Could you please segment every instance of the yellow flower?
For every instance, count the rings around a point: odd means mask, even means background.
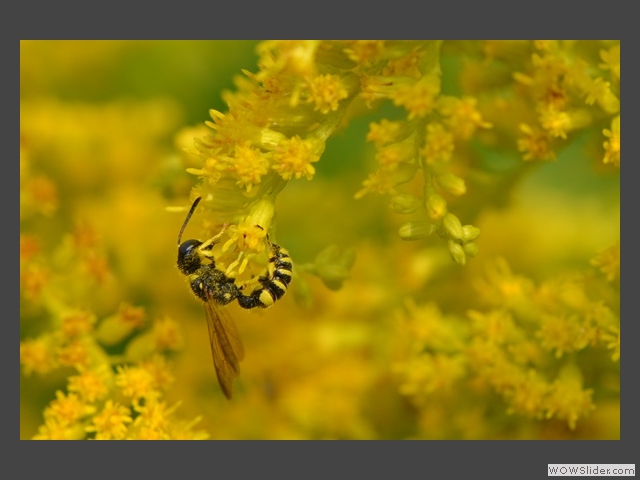
[[[34,300],[40,299],[42,292],[49,283],[51,275],[48,269],[43,266],[35,264],[30,264],[21,269],[20,273],[21,291],[25,297]]]
[[[509,312],[502,310],[494,310],[488,313],[471,310],[468,313],[469,318],[473,321],[473,328],[476,335],[498,345],[502,345],[508,342],[514,341],[517,338],[518,330],[512,316]]]
[[[61,365],[74,367],[81,370],[88,366],[90,359],[86,343],[77,340],[73,340],[60,348],[58,352],[58,360]]]
[[[138,328],[143,326],[146,314],[144,307],[136,307],[126,302],[124,302],[119,306],[117,314],[118,320],[124,324],[130,325],[134,328]]]
[[[571,128],[571,121],[570,117],[566,112],[558,110],[554,108],[545,108],[540,115],[540,123],[545,130],[549,132],[552,137],[559,137],[565,139],[567,138],[567,133]]]
[[[40,243],[37,238],[30,235],[24,235],[20,234],[20,256],[21,266],[26,263],[33,259],[41,250]]]
[[[585,104],[589,105],[593,105],[596,100],[605,99],[610,90],[610,83],[605,81],[603,78],[599,77],[594,80],[588,84],[588,89],[586,92]]]
[[[560,419],[566,420],[570,429],[575,430],[577,419],[588,414],[596,408],[592,400],[593,389],[583,389],[579,371],[574,367],[566,367],[562,369],[558,379],[554,381],[547,401],[546,413],[546,417],[550,418],[554,416]]]
[[[166,436],[166,431],[169,426],[171,414],[178,408],[179,404],[176,404],[169,409],[165,402],[161,402],[155,399],[152,399],[137,407],[136,410],[139,414],[133,422],[133,426],[145,430],[144,435],[147,436],[155,432],[160,436]]]
[[[176,380],[165,357],[159,354],[154,354],[148,359],[140,363],[140,367],[147,371],[152,376],[154,383],[159,390],[165,390]]]
[[[210,185],[215,185],[220,179],[223,171],[225,167],[220,160],[210,157],[204,160],[203,168],[187,168],[186,171],[191,174],[200,176],[204,177]]]
[[[293,177],[298,178],[305,176],[308,180],[312,179],[315,173],[315,169],[312,164],[320,159],[320,153],[316,144],[310,140],[305,140],[296,135],[290,139],[282,140],[274,152],[273,157],[273,169],[277,171],[283,179],[289,180]]]
[[[124,396],[128,397],[135,401],[144,398],[157,396],[159,394],[155,389],[154,379],[148,371],[140,367],[118,366],[116,369],[115,383],[121,390]]]
[[[577,316],[573,315],[568,316],[547,314],[542,316],[541,321],[541,327],[537,334],[541,341],[542,346],[547,349],[555,351],[555,355],[558,359],[564,354],[585,348],[588,343],[588,336],[585,329],[580,320]]]
[[[236,108],[231,108],[227,114],[211,109],[209,113],[214,121],[206,121],[205,124],[215,131],[215,135],[198,138],[195,144],[197,150],[208,160],[205,173],[187,170],[200,175],[206,174],[212,177],[211,181],[220,175],[220,170],[224,170],[225,166],[220,164],[218,157],[226,154],[231,155],[233,146],[248,143],[249,145],[267,150],[274,148],[283,135],[262,126],[252,123],[256,114],[254,109],[258,106],[248,103],[240,103]],[[241,115],[235,111],[239,108],[249,110],[245,115]]]
[[[406,133],[407,125],[405,122],[394,121],[390,121],[386,119],[382,119],[379,123],[373,122],[369,125],[369,131],[366,138],[367,141],[373,142],[377,149],[390,143],[398,141],[403,134]]]
[[[395,168],[400,164],[404,162],[409,162],[413,160],[415,156],[415,147],[412,141],[406,141],[404,142],[394,143],[379,149],[376,155],[376,158],[381,168],[387,170],[391,170]]]
[[[314,108],[324,114],[337,110],[339,105],[339,101],[348,97],[348,93],[339,76],[327,74],[325,75],[319,75],[314,77],[308,81],[310,93],[309,94],[309,102],[315,104]]]
[[[96,320],[95,316],[93,313],[86,311],[79,310],[66,313],[62,316],[62,322],[61,329],[64,335],[69,338],[73,338],[83,334],[87,334],[91,331]]]
[[[372,108],[375,101],[386,98],[390,98],[390,94],[396,88],[395,83],[393,80],[385,76],[379,76],[375,75],[363,74],[360,78],[361,87],[360,96],[368,107]]]
[[[547,133],[535,130],[527,124],[520,124],[520,130],[524,135],[524,137],[517,140],[518,150],[524,153],[523,158],[525,161],[532,160],[551,160],[555,159],[555,153],[550,147],[550,139]]]
[[[41,336],[35,339],[29,339],[20,343],[20,361],[23,366],[25,375],[29,375],[33,372],[43,374],[48,372],[57,366],[52,346],[52,338],[48,336]]]
[[[238,177],[237,185],[241,187],[246,187],[247,192],[250,192],[253,186],[259,184],[263,176],[268,173],[270,164],[268,158],[259,150],[251,147],[246,143],[235,147],[235,154],[228,169]]]
[[[265,240],[267,233],[264,226],[260,225],[253,216],[249,215],[241,222],[237,225],[231,225],[228,229],[230,238],[222,247],[223,252],[228,250],[233,245],[238,249],[243,252],[247,251],[257,253],[265,251]]]
[[[483,120],[481,113],[476,109],[477,99],[473,97],[464,97],[460,99],[453,97],[448,96],[439,98],[438,105],[438,109],[445,118],[445,122],[456,137],[465,140],[469,139],[475,132],[477,128],[491,128],[492,124]]]
[[[366,66],[376,60],[384,48],[385,44],[385,40],[356,40],[348,43],[348,47],[344,48],[345,52],[350,59],[362,66]]]
[[[532,54],[531,59],[532,63],[535,68],[535,73],[539,78],[539,82],[544,85],[551,85],[559,79],[566,75],[568,70],[565,58],[555,52],[546,52],[541,55],[536,53]]]
[[[94,278],[99,283],[103,283],[113,277],[109,268],[108,261],[104,256],[95,252],[88,252],[83,259],[84,268],[89,276]]]
[[[95,407],[86,404],[78,395],[73,393],[65,394],[58,390],[56,393],[56,399],[51,402],[44,410],[44,417],[56,420],[61,425],[66,425],[74,423],[84,417],[91,414],[95,411]]]
[[[412,397],[418,404],[422,404],[429,395],[439,390],[449,391],[466,373],[465,360],[461,355],[452,356],[440,354],[433,355],[423,354],[406,363],[398,365],[393,369],[404,377],[400,386],[400,393]]]
[[[194,426],[201,421],[201,417],[197,417],[193,420],[189,421],[175,421],[170,425],[169,432],[169,436],[171,439],[184,440],[205,440],[209,438],[209,434],[204,431],[193,431]]]
[[[609,139],[602,144],[605,150],[605,155],[603,161],[606,164],[611,163],[619,168],[620,164],[620,116],[618,115],[611,121],[611,130],[605,129],[603,131],[604,136]]]
[[[410,53],[400,58],[390,60],[382,71],[383,75],[390,76],[407,76],[412,78],[419,79],[421,75],[421,72],[419,68],[419,64],[424,52],[420,51],[416,46]]]
[[[294,41],[274,40],[262,42],[256,50],[261,57],[260,62],[269,72],[283,72],[300,76],[314,75],[316,69],[315,56],[320,42],[316,40],[298,40]],[[273,50],[277,52],[277,56],[272,55]]]
[[[421,118],[432,112],[436,104],[435,100],[440,92],[440,80],[438,75],[430,74],[413,83],[406,82],[398,85],[394,92],[391,93],[391,98],[396,106],[402,106],[408,111],[408,119],[411,120],[417,117]]]
[[[592,105],[595,103],[608,114],[614,114],[619,112],[620,108],[620,99],[614,90],[615,88],[610,81],[607,81],[601,77],[594,78],[586,74],[578,76],[575,82],[580,92],[585,98],[585,105]]]
[[[49,178],[42,176],[31,178],[25,188],[28,193],[31,203],[37,211],[47,216],[51,216],[57,210],[59,201],[58,198],[58,190],[56,185]]]
[[[611,358],[614,361],[619,361],[620,359],[621,346],[620,341],[621,336],[620,331],[619,325],[609,325],[606,331],[603,335],[603,340],[606,344],[607,348],[612,351]]]
[[[267,232],[270,222],[270,214],[262,215],[256,210],[261,210],[257,205],[248,216],[241,222],[237,225],[232,225],[227,229],[230,237],[225,243],[222,248],[223,252],[229,251],[231,258],[233,253],[237,251],[238,253],[236,258],[230,262],[225,271],[227,275],[233,276],[244,272],[250,259],[254,254],[264,252]],[[267,211],[271,211],[272,207],[266,204]]]
[[[558,41],[556,40],[534,40],[533,43],[534,47],[539,50],[544,51],[556,51],[558,48]]]
[[[160,351],[171,350],[180,350],[183,346],[184,343],[180,327],[173,319],[168,316],[161,316],[154,321],[152,332],[156,349]]]
[[[73,242],[75,247],[80,250],[86,250],[98,247],[99,243],[98,234],[93,226],[86,222],[77,222],[72,235],[73,237]]]
[[[529,370],[519,378],[507,395],[509,406],[508,413],[521,413],[534,418],[542,418],[548,394],[551,389],[550,385],[534,370]]]
[[[127,425],[132,422],[131,412],[128,408],[117,403],[112,400],[107,400],[101,412],[93,417],[92,424],[86,427],[86,432],[95,432],[95,440],[101,440],[122,439],[126,436],[127,430]]]
[[[40,426],[37,433],[33,436],[33,440],[79,440],[84,438],[85,434],[83,427],[79,424],[72,424],[61,422],[54,418],[46,418],[43,425]]]
[[[427,132],[424,145],[420,152],[421,156],[425,158],[427,164],[430,165],[440,162],[447,162],[451,159],[454,149],[454,139],[453,134],[449,131],[440,123],[436,122],[432,122],[427,125]]]
[[[431,303],[424,305],[418,306],[411,302],[407,302],[406,308],[409,314],[409,318],[406,324],[407,333],[412,337],[412,344],[411,351],[422,352],[426,348],[430,351],[440,351],[447,352],[458,351],[462,346],[460,339],[460,333],[457,329],[456,324],[442,314],[436,304]]]
[[[69,377],[68,382],[68,391],[77,393],[84,401],[91,402],[103,399],[108,393],[107,378],[108,374],[105,369],[103,370],[87,370],[80,373],[80,374]]]
[[[382,194],[393,193],[395,188],[396,183],[392,176],[383,170],[379,170],[370,174],[367,179],[363,181],[363,188],[356,193],[354,197],[357,199],[361,198],[368,193]]]
[[[499,258],[487,264],[486,275],[487,279],[477,278],[474,283],[484,303],[499,308],[505,308],[512,312],[515,319],[539,323],[542,315],[540,294],[536,290],[534,282],[525,276],[514,274],[504,258]],[[533,331],[529,333],[533,338]]]
[[[606,277],[609,282],[616,282],[620,280],[620,240],[610,247],[600,252],[591,260],[591,264],[598,267],[600,270]]]
[[[132,440],[168,440],[172,438],[162,430],[160,429],[149,427],[145,425],[141,425],[128,435],[127,439]]]
[[[180,129],[174,138],[174,146],[178,149],[191,154],[197,154],[197,152],[194,148],[194,138],[203,137],[207,135],[209,131],[206,125],[202,124],[199,124],[195,126],[187,126]]]
[[[604,62],[598,65],[601,69],[610,71],[613,78],[620,81],[620,44],[618,44],[613,46],[606,50],[600,50],[600,57]]]

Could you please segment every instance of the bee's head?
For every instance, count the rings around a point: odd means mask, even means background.
[[[194,239],[184,241],[180,246],[179,245],[177,263],[178,267],[183,274],[188,275],[195,272],[201,265],[201,257],[197,248],[204,242]]]
[[[181,272],[186,275],[193,273],[201,266],[201,257],[198,248],[203,242],[193,239],[185,241],[181,243],[182,234],[192,215],[201,199],[201,197],[196,198],[187,215],[180,230],[178,237],[178,255],[177,264]]]

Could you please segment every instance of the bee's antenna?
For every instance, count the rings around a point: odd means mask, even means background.
[[[201,197],[197,197],[191,207],[180,230],[178,238],[178,245],[180,245],[181,241],[181,237],[188,223],[197,206],[201,199]]]

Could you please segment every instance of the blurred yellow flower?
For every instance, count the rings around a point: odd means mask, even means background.
[[[314,108],[324,114],[337,110],[339,101],[348,97],[348,92],[342,84],[340,77],[328,74],[314,77],[309,80],[309,86],[310,92],[309,97],[309,101],[314,104]]]
[[[611,123],[611,129],[604,129],[603,134],[608,140],[604,142],[605,155],[603,161],[605,164],[610,163],[618,167],[620,166],[620,116],[616,116]]]
[[[285,140],[279,144],[274,153],[273,159],[274,163],[273,167],[286,181],[293,177],[298,178],[305,176],[307,180],[311,180],[315,173],[315,168],[311,164],[318,161],[320,157],[317,146],[311,141],[295,136],[289,140]]]
[[[115,402],[108,400],[99,414],[93,417],[92,424],[86,427],[86,432],[95,432],[95,439],[100,440],[123,439],[127,432],[127,425],[133,421],[128,408]]]
[[[88,402],[94,402],[103,399],[108,393],[108,386],[107,384],[109,375],[105,369],[99,370],[87,370],[80,373],[78,375],[70,376],[68,380],[69,386],[68,388],[70,392],[75,392],[83,399]]]

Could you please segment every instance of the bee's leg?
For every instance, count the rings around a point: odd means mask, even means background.
[[[209,250],[221,240],[219,239],[223,236],[227,229],[229,225],[228,223],[224,223],[222,228],[220,232],[208,240],[202,243],[202,245],[198,248],[201,250]]]

